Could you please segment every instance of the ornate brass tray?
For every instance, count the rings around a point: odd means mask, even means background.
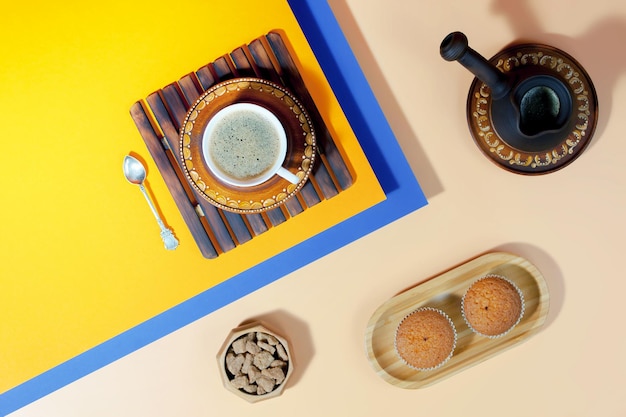
[[[490,88],[476,77],[470,88],[467,101],[467,119],[472,137],[483,153],[500,167],[516,173],[529,175],[550,173],[566,166],[575,160],[585,149],[592,137],[596,127],[598,106],[596,92],[592,82],[585,70],[573,57],[554,47],[536,44],[524,44],[508,47],[488,60],[504,73],[513,73],[517,71],[536,69],[547,73],[561,80],[568,88],[573,101],[574,121],[570,130],[565,132],[559,143],[542,148],[539,144],[533,144],[533,149],[522,149],[507,142],[495,129],[491,119],[491,108],[492,100]]]
[[[274,208],[284,203],[303,187],[312,169],[316,153],[315,131],[308,113],[293,94],[284,88],[269,81],[257,78],[236,78],[215,85],[204,93],[189,110],[181,128],[180,143],[180,156],[184,173],[189,182],[203,198],[219,208],[236,213],[257,213]],[[283,166],[301,180],[294,184],[277,175],[262,184],[250,187],[239,187],[226,184],[216,177],[206,165],[203,156],[202,142],[204,130],[213,116],[226,106],[241,102],[245,102],[259,105],[271,111],[282,123],[287,135],[287,153]]]

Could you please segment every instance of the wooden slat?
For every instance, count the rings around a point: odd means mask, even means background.
[[[311,207],[321,202],[320,198],[312,184],[311,177],[302,188],[300,192],[307,207]]]
[[[203,92],[201,84],[198,78],[195,73],[191,73],[181,78],[178,82],[180,89],[184,96],[184,98],[188,108],[195,103],[202,93]]]
[[[167,140],[168,145],[177,155],[178,149],[178,127],[174,124],[176,123],[170,116],[167,108],[159,91],[150,95],[145,99],[149,105],[162,132]]]
[[[265,221],[263,217],[260,213],[254,213],[252,214],[246,214],[245,216],[251,229],[255,236],[263,233],[269,229],[269,225]]]
[[[232,232],[235,236],[238,243],[241,244],[246,242],[252,239],[252,234],[248,225],[245,220],[244,216],[236,213],[225,211],[221,211],[223,217],[230,227]]]
[[[260,39],[256,39],[249,44],[248,48],[251,57],[257,68],[258,76],[278,84],[283,84],[281,77],[275,69],[266,49]]]
[[[241,47],[234,50],[230,55],[232,60],[235,67],[235,70],[240,77],[259,77],[260,75],[252,64],[248,58],[246,54],[245,47]]]
[[[257,236],[269,230],[269,226],[266,222],[262,214],[258,213],[253,214],[249,214],[245,216],[251,229],[255,236]]]
[[[185,118],[188,108],[187,103],[183,101],[184,99],[183,95],[178,83],[172,83],[161,90],[162,99],[170,116],[170,119],[175,129],[176,136],[172,137],[172,141],[178,142],[180,129]]]
[[[214,75],[210,69],[210,65],[206,65],[198,70],[196,74],[200,83],[201,87],[204,91],[209,89],[213,85],[214,85],[216,81]]]
[[[193,236],[204,257],[209,258],[216,258],[218,254],[209,237],[201,220],[198,216],[194,206],[185,191],[169,160],[161,143],[161,141],[148,117],[148,113],[141,102],[136,102],[130,109],[131,115],[136,125],[146,144],[148,149],[160,172],[181,213],[186,224]]]
[[[273,226],[277,226],[287,220],[287,213],[283,207],[280,206],[265,212],[263,218],[267,217],[266,223],[267,222]]]
[[[318,164],[315,172],[314,181],[320,190],[318,194],[323,194],[326,199],[332,198],[339,193],[336,186],[333,181],[332,177],[330,175],[327,167],[321,159]]]
[[[286,209],[289,216],[293,217],[300,213],[304,211],[303,205],[300,203],[299,194],[290,199],[286,202],[284,203],[285,209]]]
[[[217,78],[220,82],[228,80],[236,77],[235,69],[228,56],[222,56],[214,61],[212,65],[213,70],[215,73]]]

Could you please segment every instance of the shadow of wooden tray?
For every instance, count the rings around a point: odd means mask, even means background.
[[[212,259],[231,250],[323,201],[331,198],[353,185],[353,178],[349,171],[347,161],[337,147],[304,83],[284,40],[278,32],[271,32],[244,45],[138,101],[131,106],[130,113],[143,139],[202,254],[205,258]],[[297,95],[309,113],[316,131],[319,156],[307,182],[297,194],[279,207],[256,214],[239,214],[219,209],[208,202],[194,190],[184,176],[179,155],[179,132],[188,110],[205,91],[215,84],[237,77],[256,77],[268,80],[283,86]]]

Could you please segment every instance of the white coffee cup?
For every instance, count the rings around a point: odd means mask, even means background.
[[[224,108],[217,112],[208,123],[203,135],[202,148],[205,161],[213,174],[222,181],[233,186],[244,187],[249,187],[261,184],[277,174],[295,185],[301,180],[294,174],[282,167],[287,152],[287,139],[284,127],[280,121],[273,113],[262,106],[250,103],[235,103]]]

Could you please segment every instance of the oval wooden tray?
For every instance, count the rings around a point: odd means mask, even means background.
[[[365,339],[367,357],[379,376],[389,383],[402,388],[413,389],[426,387],[479,363],[501,352],[522,342],[538,331],[545,321],[549,305],[549,295],[547,285],[541,273],[528,260],[512,254],[501,252],[492,252],[480,256],[396,295],[383,304],[374,312],[367,325]],[[454,323],[458,336],[457,345],[452,358],[444,366],[432,371],[417,371],[405,365],[399,358],[394,349],[394,340],[396,327],[403,318],[415,309],[424,306],[438,308],[446,312]],[[473,281],[489,273],[499,274],[508,278],[519,286],[524,295],[526,311],[519,324],[503,337],[492,339],[475,334],[468,328],[461,315],[461,299],[465,291]]]

